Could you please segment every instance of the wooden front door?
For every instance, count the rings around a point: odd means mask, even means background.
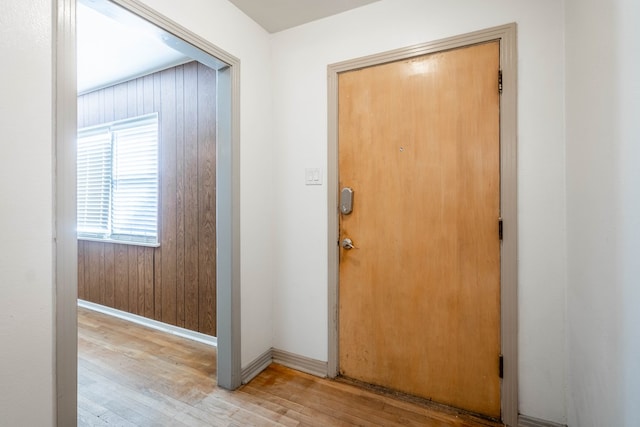
[[[500,244],[498,230],[500,199],[499,106],[498,76],[500,43],[495,41],[341,73],[338,77],[338,106],[339,186],[353,189],[353,211],[340,217],[340,240],[351,239],[355,248],[341,247],[339,273],[339,373],[344,376],[497,418],[500,417]]]

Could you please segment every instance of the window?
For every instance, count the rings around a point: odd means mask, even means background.
[[[77,232],[80,239],[121,242],[154,246],[158,246],[158,181],[158,114],[152,114],[78,130],[77,163]]]

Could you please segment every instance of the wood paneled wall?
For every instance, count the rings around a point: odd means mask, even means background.
[[[78,297],[82,299],[207,334],[216,335],[216,232],[215,225],[216,71],[196,62],[193,62],[80,96],[78,100],[78,127],[85,127],[155,112],[159,112],[160,140],[160,247],[156,248],[78,240]]]

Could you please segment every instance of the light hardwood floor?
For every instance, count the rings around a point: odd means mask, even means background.
[[[379,393],[341,381],[322,379],[273,364],[248,384],[233,392],[227,391],[216,387],[216,355],[215,348],[85,309],[78,308],[78,426],[342,426],[379,426],[496,427],[501,425],[427,403],[416,403]]]

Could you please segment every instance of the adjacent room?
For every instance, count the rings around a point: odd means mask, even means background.
[[[78,2],[78,297],[85,307],[108,308],[156,321],[212,337],[216,337],[216,199],[217,71],[180,51],[180,44],[171,43],[171,37],[152,25],[110,2]],[[211,57],[208,63],[220,62]]]

